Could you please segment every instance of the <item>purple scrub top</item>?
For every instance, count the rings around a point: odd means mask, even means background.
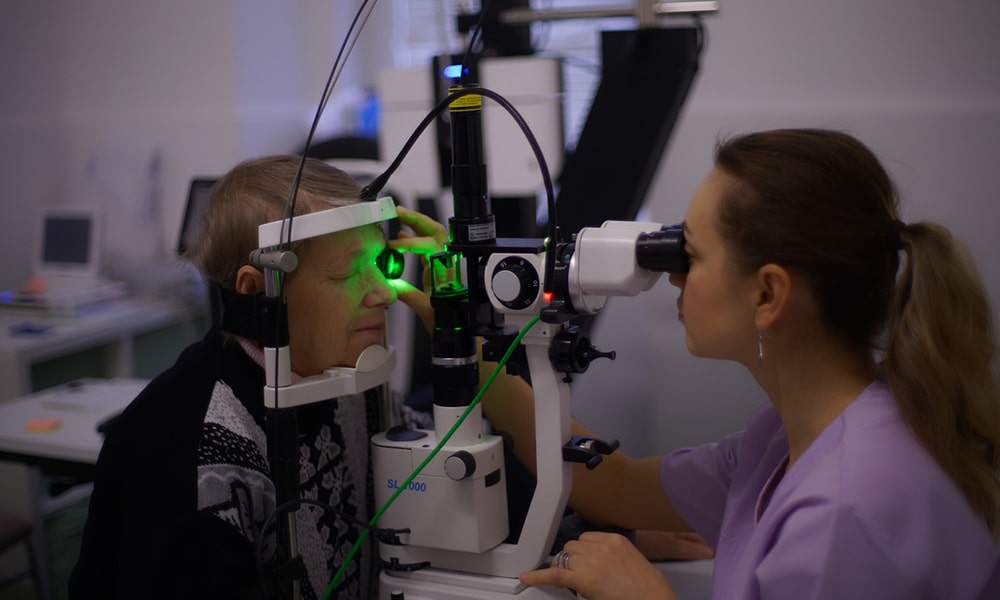
[[[976,514],[958,488],[907,428],[884,381],[876,380],[828,426],[786,473],[788,442],[778,414],[769,402],[753,413],[746,429],[719,442],[675,451],[662,460],[660,474],[664,492],[687,522],[716,548],[712,600],[911,599],[1000,599],[993,585],[986,586],[998,565],[998,547],[982,518]]]

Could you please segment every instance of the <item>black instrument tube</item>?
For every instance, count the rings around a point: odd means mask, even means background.
[[[432,338],[432,381],[434,389],[434,404],[441,406],[456,407],[469,406],[478,390],[479,376],[478,357],[471,319],[472,313],[469,306],[468,295],[465,291],[449,294],[432,294],[431,302],[435,312],[435,327]]]
[[[483,157],[482,122],[482,95],[470,93],[454,99],[450,107],[452,150],[452,188],[455,216],[450,220],[452,241],[459,243],[493,242],[496,238],[495,218],[492,213],[489,199],[486,167]]]

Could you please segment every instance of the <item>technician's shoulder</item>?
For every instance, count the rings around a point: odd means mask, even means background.
[[[881,522],[893,523],[892,515],[904,515],[933,517],[958,519],[959,515],[972,515],[972,511],[959,488],[912,432],[903,419],[890,393],[887,388],[869,392],[845,411],[840,462],[842,501],[853,506],[858,513],[876,518]]]
[[[840,505],[850,511],[867,531],[872,542],[882,548],[899,568],[928,579],[936,589],[953,591],[968,585],[968,581],[985,582],[997,561],[997,547],[982,518],[975,512],[957,485],[916,438],[900,415],[888,388],[878,385],[845,412],[840,474],[841,488]],[[948,594],[944,597],[974,597]]]

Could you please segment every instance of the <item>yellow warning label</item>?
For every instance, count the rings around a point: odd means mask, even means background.
[[[449,108],[451,112],[464,112],[482,110],[482,98],[480,94],[471,93],[455,99],[450,103]]]

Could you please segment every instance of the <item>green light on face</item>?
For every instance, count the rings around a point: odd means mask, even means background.
[[[392,280],[400,278],[402,276],[405,264],[403,254],[397,250],[387,248],[380,253],[376,259],[376,265],[386,279]]]
[[[402,279],[387,279],[387,284],[398,293],[404,292],[412,289],[406,281]]]

